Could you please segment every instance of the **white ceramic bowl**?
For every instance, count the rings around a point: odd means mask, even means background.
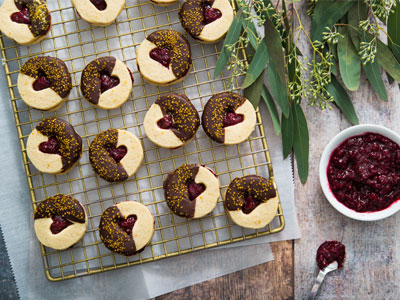
[[[380,134],[390,139],[400,145],[400,135],[389,129],[382,126],[369,124],[361,124],[363,125],[358,125],[345,129],[335,136],[329,143],[324,150],[321,157],[319,169],[320,182],[323,192],[330,203],[337,211],[350,218],[362,221],[374,221],[386,218],[400,210],[400,201],[398,200],[386,209],[375,212],[367,212],[361,213],[350,209],[336,199],[330,188],[327,176],[327,168],[332,152],[343,142],[347,139],[353,136],[360,135],[364,133],[371,132]]]

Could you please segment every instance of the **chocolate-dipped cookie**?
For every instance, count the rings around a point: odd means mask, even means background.
[[[189,142],[193,139],[200,124],[200,119],[197,111],[188,98],[184,94],[168,93],[170,94],[161,95],[149,109],[144,118],[144,129],[148,138],[154,143],[161,147],[168,148],[178,148]]]
[[[39,110],[43,110],[46,111],[59,109],[68,98],[69,95],[72,88],[72,81],[71,76],[65,63],[60,59],[48,56],[38,56],[30,59],[23,65],[18,76],[18,81],[17,86],[22,99],[27,105]]]
[[[51,27],[51,16],[45,0],[4,0],[4,1],[0,8],[0,30],[6,36],[20,44],[24,45],[33,44],[38,42],[45,38]]]
[[[193,218],[200,218],[211,212],[216,206],[219,195],[220,184],[217,176],[212,170],[204,166],[193,164],[184,164],[169,174],[163,184],[165,198],[168,206],[174,214],[182,217]]]
[[[208,43],[213,43],[223,38],[229,29],[233,19],[233,10],[229,0],[213,0],[209,1],[205,0],[186,0],[183,4],[179,13],[179,17],[182,25],[186,31],[195,39]]]
[[[67,173],[79,160],[82,153],[82,139],[75,131],[71,124],[64,120],[54,117],[52,117],[41,121],[31,133],[28,138],[26,149],[27,149],[27,154],[33,165],[40,171],[44,173],[54,174]]]
[[[114,57],[102,57],[94,60],[87,65],[82,72],[81,83],[80,87],[83,95],[86,100],[97,107],[105,109],[112,109],[117,108],[124,104],[128,99],[133,87],[133,78],[130,71],[124,63]]]
[[[89,23],[99,26],[105,26],[109,25],[118,17],[125,5],[126,0],[72,0],[73,5],[82,19]]]
[[[214,95],[209,99],[204,108],[202,116],[202,126],[207,135],[213,140],[219,143],[223,143],[227,145],[237,144],[242,142],[248,138],[254,130],[256,122],[256,114],[253,105],[247,99],[236,93],[228,92],[223,92]]]
[[[224,204],[227,211],[232,220],[238,225],[247,228],[258,229],[264,227],[272,221],[277,212],[279,202],[273,182],[257,175],[250,175],[238,178],[235,178],[228,187],[225,194]]]
[[[155,85],[164,86],[173,84],[182,81],[187,75],[192,64],[190,45],[186,39],[179,33],[173,30],[157,30],[149,35],[140,45],[137,54],[137,63],[138,69],[141,74],[146,80]]]
[[[78,200],[70,196],[61,194],[57,194],[42,201],[37,207],[34,212],[34,227],[36,235],[39,240],[43,245],[54,249],[61,250],[67,249],[77,243],[84,236],[87,226],[88,220],[86,212],[84,208]]]
[[[144,156],[143,152],[143,148],[139,139],[133,134],[125,130],[115,129],[109,129],[97,135],[90,145],[89,150],[89,159],[94,170],[100,177],[109,182],[118,182],[123,181],[134,175],[141,164]]]
[[[152,239],[155,227],[154,217],[148,208],[139,202],[131,201],[124,201],[110,207],[105,210],[101,218],[99,227],[101,239],[106,247],[110,250],[121,255],[130,256],[142,251],[145,247]]]

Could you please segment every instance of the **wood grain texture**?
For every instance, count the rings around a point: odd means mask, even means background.
[[[293,299],[294,293],[293,284],[294,286],[293,261],[293,245],[292,241],[271,243],[271,247],[275,257],[274,261],[269,262],[250,268],[223,276],[195,285],[175,291],[171,293],[154,298],[158,300],[197,299],[224,299],[235,300],[250,299],[254,300],[269,299]]]
[[[303,107],[309,123],[310,137],[310,175],[307,183],[303,186],[297,176],[295,180],[295,200],[297,207],[298,217],[303,237],[295,242],[295,299],[305,299],[317,274],[317,268],[315,260],[315,254],[319,245],[326,240],[338,240],[345,244],[347,249],[347,258],[343,269],[331,274],[327,279],[322,288],[320,299],[383,299],[387,300],[400,298],[400,226],[400,213],[385,220],[374,222],[363,222],[355,221],[341,215],[330,205],[324,196],[320,187],[318,174],[319,160],[323,150],[330,140],[340,131],[350,126],[348,122],[335,107],[330,111],[321,112],[315,108],[309,107],[304,103]],[[385,76],[385,83],[388,93],[388,103],[384,102],[378,98],[363,76],[358,92],[349,93],[360,119],[360,123],[370,123],[382,125],[400,133],[400,96],[397,83],[389,85]],[[306,28],[310,28],[310,18],[305,14],[306,6],[305,0],[295,6],[300,10],[303,24]],[[304,55],[311,57],[310,48],[303,37],[300,49]]]

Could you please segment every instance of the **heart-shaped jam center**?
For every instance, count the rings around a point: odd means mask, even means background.
[[[107,7],[107,2],[106,4],[105,0],[90,0],[90,1],[98,10],[102,11],[106,9]]]
[[[206,189],[204,184],[198,184],[193,181],[191,181],[187,184],[189,196],[190,201],[196,199],[199,195],[203,193],[205,189]]]
[[[39,144],[39,150],[44,153],[51,154],[58,154],[59,150],[59,145],[58,141],[55,137],[51,136],[48,140],[47,142],[43,142]]]
[[[118,225],[128,234],[130,235],[132,232],[133,227],[137,219],[137,216],[135,215],[131,215],[126,218],[127,219],[122,219],[118,221]]]
[[[120,82],[118,77],[114,77],[109,75],[105,73],[104,73],[100,75],[101,83],[101,93],[103,93],[108,90],[113,88],[119,84]]]
[[[257,199],[251,196],[246,196],[245,199],[244,204],[242,208],[242,211],[246,214],[248,214],[252,212],[261,202]]]
[[[108,151],[111,156],[116,162],[117,163],[119,163],[127,153],[127,147],[122,145],[117,148],[113,146],[110,146],[108,149]]]
[[[38,77],[33,83],[33,89],[37,91],[39,91],[50,87],[50,82],[45,75],[45,74],[40,72]]]
[[[204,25],[206,25],[213,22],[218,19],[221,18],[222,14],[220,10],[213,8],[212,8],[210,4],[207,4],[203,6],[203,21]]]
[[[50,227],[50,229],[53,234],[57,234],[69,226],[73,224],[66,219],[60,216],[56,215],[57,216],[52,217],[53,222]]]
[[[167,68],[169,67],[171,55],[170,54],[170,50],[166,48],[154,48],[156,49],[151,50],[150,55],[151,58],[156,61],[163,65],[163,66]]]
[[[30,25],[31,23],[29,12],[29,9],[26,7],[21,7],[19,12],[16,12],[11,15],[11,19],[13,22]]]
[[[174,124],[172,116],[170,114],[166,114],[163,118],[158,121],[157,124],[160,128],[165,129],[169,129],[174,127]]]
[[[228,110],[224,116],[223,123],[223,127],[226,127],[235,125],[244,121],[244,116],[240,114],[236,114],[233,110]]]

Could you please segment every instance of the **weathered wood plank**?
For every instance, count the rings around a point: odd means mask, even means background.
[[[293,299],[293,295],[294,291],[293,286],[294,282],[293,265],[293,245],[292,241],[285,241],[270,244],[275,257],[274,261],[266,263],[217,278],[155,298],[159,300],[196,299],[225,299],[236,300],[250,299],[254,300],[263,299]]]
[[[295,180],[296,187],[295,193],[299,222],[302,233],[302,238],[295,242],[295,299],[305,299],[317,274],[317,269],[315,261],[315,254],[318,247],[323,241],[334,239],[343,242],[347,249],[347,258],[344,268],[328,277],[321,292],[320,299],[399,299],[400,291],[400,223],[400,213],[385,220],[370,223],[355,221],[343,216],[334,209],[325,198],[319,184],[318,170],[320,157],[325,146],[338,132],[350,126],[336,108],[331,111],[321,112],[317,109],[303,105],[309,123],[310,137],[310,175],[307,183],[303,186],[297,176]],[[388,92],[389,102],[385,103],[378,98],[368,84],[363,75],[359,91],[350,94],[360,118],[360,123],[372,123],[386,126],[400,133],[400,94],[396,83],[390,86],[385,82]],[[296,7],[301,11],[303,25],[310,29],[310,19],[305,13],[306,3],[298,3]],[[310,49],[303,38],[301,48],[302,53],[310,57]]]

